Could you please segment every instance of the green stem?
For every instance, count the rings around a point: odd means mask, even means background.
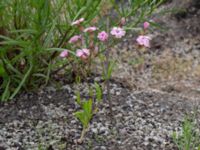
[[[79,142],[82,143],[85,135],[87,131],[88,127],[83,127],[83,129],[81,133],[81,138],[80,136]]]
[[[110,78],[108,77],[109,65],[109,52],[107,49],[106,54],[106,60],[105,64],[106,74],[106,84],[107,98],[109,104],[110,116],[112,122],[113,119],[113,112],[112,107],[113,107],[110,94]]]
[[[105,66],[106,72],[105,70],[106,76],[106,86],[107,94],[107,98],[109,105],[110,113],[111,123],[113,120],[113,113],[112,106],[113,108],[110,94],[110,78],[108,74],[109,74],[109,63],[110,63],[109,59],[109,55],[110,51],[107,49],[105,52],[106,59],[105,62]],[[107,30],[109,30],[109,20],[107,20]]]

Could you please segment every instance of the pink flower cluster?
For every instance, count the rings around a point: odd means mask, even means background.
[[[76,56],[81,58],[82,59],[87,59],[90,55],[90,50],[85,48],[83,49],[78,49],[76,52]]]
[[[114,27],[111,29],[110,34],[114,36],[114,37],[118,39],[123,37],[124,35],[125,37],[126,32],[122,27],[126,22],[125,18],[122,18],[120,22],[119,27]],[[84,29],[83,30],[83,26],[81,26],[81,23],[84,22],[85,19],[83,18],[81,18],[77,20],[71,23],[73,24],[70,25],[75,26],[75,25],[79,26],[80,31],[91,33],[97,30],[98,30],[98,28],[94,26],[88,27]],[[76,56],[82,59],[87,59],[90,55],[90,50],[85,48],[83,49],[78,49],[76,52]],[[98,33],[97,38],[102,42],[108,41],[109,35],[106,31],[102,31]],[[69,43],[75,43],[79,41],[83,40],[82,35],[74,35],[74,36],[70,38]],[[65,50],[60,53],[60,57],[64,58],[68,56],[68,50]],[[98,51],[95,47],[94,52],[95,53],[99,52]],[[94,42],[90,43],[93,44],[93,43]]]
[[[145,35],[142,35],[138,36],[138,38],[136,40],[139,45],[142,46],[149,48],[150,48],[150,42],[151,38],[149,36]],[[150,24],[149,22],[144,22],[143,25],[144,30],[147,30],[149,28]]]

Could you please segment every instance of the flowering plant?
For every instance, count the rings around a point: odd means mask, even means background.
[[[9,1],[0,1],[0,16],[1,20],[0,25],[0,84],[1,100],[3,101],[14,98],[21,89],[27,89],[31,87],[37,87],[43,84],[47,84],[52,77],[56,74],[61,70],[65,71],[75,78],[85,78],[91,73],[93,62],[96,58],[100,58],[102,62],[103,79],[105,80],[107,95],[107,100],[109,104],[111,119],[112,117],[112,102],[110,98],[110,86],[109,82],[115,62],[110,60],[110,48],[126,35],[129,31],[134,29],[138,24],[145,21],[157,6],[161,4],[164,0],[158,0],[154,1],[150,0],[130,0],[126,2],[120,2],[118,3],[114,0],[109,0],[105,2],[111,4],[112,9],[104,10],[105,0],[56,0],[52,1],[46,0],[22,0],[18,1],[14,0]],[[93,98],[81,103],[78,99],[82,109],[74,114],[79,119],[83,126],[83,131],[81,137],[82,140],[91,119],[95,111],[93,111]],[[150,47],[150,37],[145,34],[150,25],[149,22],[144,22],[143,32],[136,40],[138,44],[143,47]],[[97,101],[101,101],[102,93],[100,87],[96,84]]]
[[[130,29],[134,29],[140,22],[144,22],[156,7],[160,5],[163,0],[153,1],[149,0],[145,1],[141,0],[133,1],[128,1],[127,4],[121,2],[117,3],[113,0],[103,1],[105,0],[83,0],[79,1],[75,0],[68,1],[60,0],[61,1],[56,0],[52,2],[47,0],[41,0],[37,2],[34,0],[23,0],[19,1],[11,0],[9,1],[0,1],[0,17],[1,19],[0,26],[0,96],[1,100],[6,100],[14,98],[21,89],[28,89],[47,84],[52,77],[62,69],[68,69],[67,74],[73,74],[71,77],[84,75],[87,76],[92,64],[92,61],[100,55],[104,53],[106,49],[123,37]],[[138,40],[142,46],[148,46],[148,38],[141,38]],[[109,20],[109,25],[107,28],[107,21],[104,20]],[[111,9],[104,8],[109,5]],[[127,20],[131,15],[132,20]],[[111,12],[117,14],[112,16]],[[137,15],[137,17],[132,17]]]

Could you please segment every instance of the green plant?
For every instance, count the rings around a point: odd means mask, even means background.
[[[38,88],[38,86],[47,84],[52,76],[61,70],[66,69],[70,77],[79,76],[83,78],[91,72],[93,61],[97,55],[102,54],[109,48],[120,40],[110,40],[106,46],[96,38],[94,38],[96,34],[85,33],[81,32],[88,26],[98,26],[99,30],[107,29],[107,23],[103,21],[107,18],[110,23],[109,27],[114,26],[120,26],[120,19],[122,18],[126,19],[130,17],[133,18],[123,28],[126,30],[133,30],[141,22],[145,21],[151,14],[164,0],[130,0],[125,3],[121,1],[117,3],[113,0],[103,1],[105,0],[73,0],[69,1],[63,0],[55,0],[51,1],[47,0],[42,0],[38,1],[34,0],[5,0],[0,2],[0,59],[0,82],[1,100],[4,101],[14,98],[20,91],[22,89],[26,90],[31,89]],[[75,51],[84,47],[90,49],[94,56],[90,55],[89,61],[83,61],[76,57]],[[75,35],[80,35],[85,38],[83,42],[76,45],[69,43],[70,39]],[[58,59],[59,53],[66,50],[66,48],[71,55],[66,59]],[[79,26],[72,26],[72,23],[80,18],[84,18],[85,21]],[[99,48],[98,54],[93,53],[95,50],[95,46]],[[117,16],[110,15],[112,11]],[[110,7],[105,9],[105,5]]]
[[[115,63],[115,61],[111,61],[110,58],[110,48],[118,42],[125,34],[127,30],[135,30],[135,28],[140,22],[145,21],[145,18],[150,15],[155,9],[155,8],[165,1],[161,0],[156,0],[158,1],[149,0],[145,1],[137,0],[136,1],[130,0],[126,3],[123,3],[123,1],[118,2],[117,4],[115,0],[111,0],[112,6],[113,4],[114,9],[118,15],[119,18],[116,17],[115,19],[108,19],[105,25],[107,33],[111,33],[114,37],[115,38],[111,38],[105,42],[106,41],[99,39],[104,42],[102,47],[103,57],[101,54],[100,58],[102,62],[103,74],[103,78],[105,81],[107,94],[107,100],[109,104],[110,113],[111,121],[114,121],[113,118],[112,104],[110,92],[110,80],[113,70]],[[141,34],[137,39],[138,44],[141,46],[146,47],[150,47],[149,41],[150,39],[151,38],[145,35],[147,33],[147,29],[150,25],[149,22],[144,22],[144,28],[141,32]],[[129,16],[133,16],[134,20],[135,21],[131,20],[127,22],[127,18],[131,17]],[[110,32],[111,26],[116,26],[112,28],[112,29]],[[117,18],[119,20],[115,21],[115,20]],[[137,17],[134,16],[137,15]],[[108,15],[107,18],[109,18]]]
[[[90,99],[88,100],[81,100],[80,92],[76,92],[76,100],[77,104],[81,107],[81,110],[74,113],[75,117],[80,121],[83,127],[83,128],[80,139],[78,141],[81,143],[83,140],[85,134],[89,127],[89,124],[93,116],[98,110],[98,105],[102,100],[102,90],[99,84],[97,83],[95,83],[96,102],[95,104],[94,93],[92,90],[92,88],[90,88],[90,93],[89,91]]]
[[[92,105],[92,99],[89,99],[89,100],[81,102],[81,106],[82,110],[80,111],[75,112],[75,117],[80,120],[80,121],[82,124],[83,128],[80,139],[79,140],[80,144],[82,142],[85,134],[89,126],[89,123],[92,118],[93,114]]]
[[[25,90],[39,86],[43,84],[47,84],[53,72],[62,66],[71,66],[71,61],[67,60],[61,60],[56,57],[58,54],[66,48],[72,47],[66,43],[72,35],[79,32],[77,29],[71,26],[71,22],[80,17],[84,17],[86,21],[85,21],[84,25],[89,24],[99,13],[101,9],[101,0],[71,0],[73,1],[57,0],[52,1],[46,0],[41,0],[37,1],[33,0],[11,0],[5,1],[5,0],[0,2],[0,20],[1,18],[0,27],[0,84],[1,82],[0,90],[2,94],[0,94],[2,102],[3,101],[14,98],[19,91],[23,88]],[[71,51],[73,62],[78,60],[73,55],[75,54]]]
[[[103,97],[102,94],[102,90],[99,84],[95,82],[95,86],[96,96],[97,102],[100,103],[101,102]]]
[[[179,150],[200,150],[200,134],[195,121],[195,118],[186,117],[183,122],[181,130],[181,133],[177,133],[175,131],[172,136],[173,140],[176,144]]]
[[[39,144],[38,146],[38,150],[44,150],[43,146],[41,145],[43,144]]]

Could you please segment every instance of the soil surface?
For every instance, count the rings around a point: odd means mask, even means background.
[[[181,132],[181,126],[185,116],[196,113],[196,122],[200,125],[200,48],[200,4],[198,0],[189,1],[175,0],[164,4],[151,19],[161,25],[160,29],[154,28],[148,32],[152,37],[152,42],[151,49],[142,51],[138,49],[135,40],[137,35],[130,33],[128,38],[113,49],[113,55],[118,61],[118,68],[115,69],[111,85],[111,99],[113,103],[114,118],[112,123],[104,90],[104,103],[99,104],[99,110],[94,115],[87,133],[82,144],[78,144],[77,140],[80,136],[82,129],[80,122],[72,115],[81,108],[75,102],[76,97],[74,92],[81,91],[81,97],[88,98],[89,87],[94,87],[94,81],[91,80],[80,84],[63,84],[59,90],[53,85],[38,90],[37,92],[23,93],[11,102],[5,103],[0,103],[0,150],[76,150],[123,150],[178,150],[172,139],[172,132]],[[176,7],[175,13],[160,14],[161,11]],[[101,81],[100,77],[94,77],[96,82]],[[106,86],[100,82],[101,86]]]
[[[131,91],[125,88],[120,83],[111,83],[111,95],[113,103],[114,119],[116,122],[112,125],[109,115],[108,103],[104,103],[99,106],[99,110],[94,116],[91,122],[89,130],[82,144],[77,144],[76,141],[80,136],[82,128],[80,122],[72,115],[75,111],[79,110],[79,106],[75,102],[74,90],[80,89],[82,97],[87,97],[88,93],[88,83],[82,83],[79,85],[64,85],[61,90],[57,91],[52,87],[48,87],[36,94],[36,93],[23,94],[15,101],[2,105],[0,109],[0,146],[2,150],[6,149],[13,150],[17,149],[24,150],[30,150],[42,148],[59,150],[66,149],[77,149],[84,150],[89,149],[102,150],[106,149],[113,150],[119,149],[134,150],[159,150],[164,149],[169,150],[176,149],[172,139],[172,133],[175,131],[179,132],[183,120],[186,114],[194,113],[194,110],[200,110],[200,109],[196,108],[199,104],[200,99],[196,101],[182,97],[175,96],[166,92],[154,91],[149,90]],[[90,87],[94,86],[94,84],[90,82]],[[196,119],[200,122],[200,116]]]

